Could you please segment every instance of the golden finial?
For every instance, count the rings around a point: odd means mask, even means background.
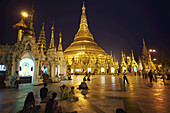
[[[50,47],[48,48],[55,48],[54,43],[54,25],[53,23],[51,30],[52,30],[51,34],[51,38]]]
[[[59,40],[58,51],[62,51],[62,49],[63,51],[61,42],[62,40],[62,35],[60,31],[59,36]]]
[[[44,21],[42,24],[42,30],[44,30]]]
[[[131,50],[132,54],[132,60],[134,60],[134,57],[133,50]]]
[[[60,37],[59,42],[60,44],[61,42],[62,38],[61,40],[62,36],[61,31],[59,34],[59,39]]]
[[[145,42],[143,37],[143,45],[145,45]]]
[[[85,2],[83,1],[82,13],[85,13],[86,8],[85,7]]]

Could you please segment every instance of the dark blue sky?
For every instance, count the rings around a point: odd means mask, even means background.
[[[150,48],[157,49],[157,52],[153,57],[161,56],[162,49],[164,49],[166,54],[169,58],[170,54],[169,50],[170,50],[170,4],[169,0],[100,0],[85,0],[86,10],[86,16],[87,14],[89,28],[94,37],[95,41],[100,46],[108,53],[112,50],[115,51],[116,57],[119,60],[121,55],[121,50],[123,50],[126,54],[130,54],[132,48],[136,58],[141,54],[142,50],[142,38],[144,38],[146,42],[147,47]],[[19,0],[0,0],[0,28],[1,32],[0,39],[1,39],[0,44],[14,44],[17,39],[17,31],[11,27],[21,19],[20,12],[23,10],[30,11],[33,2],[35,12],[34,17],[34,26],[37,40],[38,39],[42,24],[43,20],[45,23],[46,39],[47,43],[47,47],[49,46],[51,31],[51,27],[54,22],[55,27],[55,31],[56,45],[58,44],[58,35],[61,30],[63,37],[63,48],[66,49],[70,44],[73,40],[74,36],[78,29],[80,20],[82,4],[83,0]]]

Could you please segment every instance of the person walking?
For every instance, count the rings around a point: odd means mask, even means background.
[[[20,79],[18,71],[16,71],[16,78],[15,85],[18,90],[19,86]]]
[[[151,69],[148,74],[148,75],[150,78],[150,83],[152,83],[153,78],[153,74]]]
[[[127,84],[129,84],[128,80],[126,76],[126,71],[125,69],[123,74],[124,76],[124,84],[125,86],[125,82],[126,80]]]
[[[155,80],[157,83],[157,70],[154,70]]]

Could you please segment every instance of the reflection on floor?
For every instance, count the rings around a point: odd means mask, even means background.
[[[130,83],[129,85],[125,84],[125,88],[122,80],[122,76],[104,75],[97,75],[91,76],[91,81],[87,81],[89,88],[87,96],[87,99],[84,99],[82,93],[81,95],[81,90],[77,89],[78,85],[82,82],[84,76],[80,75],[76,76],[72,76],[73,80],[69,80],[61,81],[60,83],[56,83],[48,84],[49,92],[57,92],[60,96],[60,91],[59,86],[66,84],[69,88],[74,85],[75,89],[75,94],[79,97],[79,101],[75,102],[70,102],[66,100],[62,101],[59,101],[59,105],[62,106],[64,112],[76,111],[79,113],[105,113],[103,112],[110,113],[115,113],[117,108],[121,108],[127,111],[127,113],[157,113],[161,111],[161,113],[170,113],[170,109],[168,108],[170,105],[170,97],[169,99],[170,91],[170,81],[166,81],[166,85],[165,86],[161,79],[160,79],[152,84],[149,83],[149,79],[144,79],[140,76],[128,75],[128,78]],[[13,88],[11,89],[4,89],[0,90],[0,113],[15,113],[22,108],[25,98],[28,92],[33,91],[35,96],[36,103],[38,104],[40,103],[39,90],[42,86],[31,86],[27,85],[25,86],[23,85],[17,90]],[[46,105],[41,104],[43,108]]]

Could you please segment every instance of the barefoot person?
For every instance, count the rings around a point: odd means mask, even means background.
[[[62,113],[62,111],[61,106],[58,106],[58,101],[56,100],[55,99],[57,95],[57,93],[52,93],[52,98],[50,98],[46,104],[45,113]]]
[[[46,101],[47,100],[47,96],[48,92],[47,83],[44,83],[44,87],[40,89],[40,93],[41,101]]]
[[[33,92],[29,92],[25,100],[23,109],[18,113],[38,113],[40,110],[41,106],[39,105],[36,106],[35,104],[35,100],[34,97]]]
[[[60,87],[61,91],[61,98],[63,99],[67,99],[67,90],[68,88],[64,85]]]
[[[72,85],[71,90],[69,93],[69,101],[74,102],[74,101],[78,101],[78,97],[74,96],[75,95],[74,91],[74,87]]]

